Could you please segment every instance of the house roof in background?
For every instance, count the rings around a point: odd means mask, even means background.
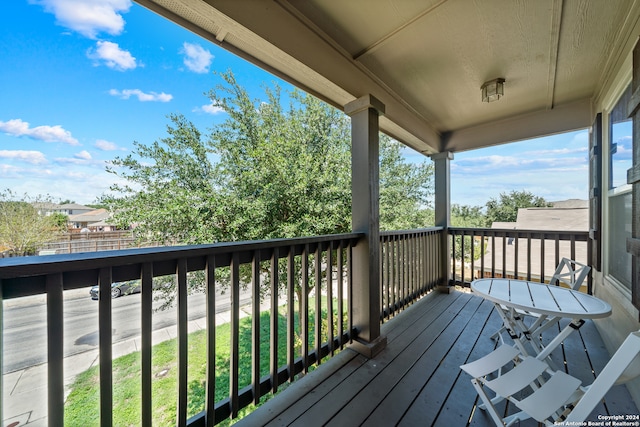
[[[92,223],[105,220],[110,217],[110,213],[105,209],[98,209],[88,212],[69,216],[69,222],[85,222]]]

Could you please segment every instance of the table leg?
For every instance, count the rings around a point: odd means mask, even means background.
[[[580,328],[584,324],[584,320],[580,319],[572,319],[572,321],[556,336],[554,338],[536,357],[541,360],[543,360],[548,357],[553,350],[564,341],[564,339],[570,335],[574,331]]]

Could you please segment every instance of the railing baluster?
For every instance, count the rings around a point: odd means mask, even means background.
[[[417,237],[415,233],[412,233],[410,244],[411,249],[410,260],[410,269],[411,273],[410,286],[410,290],[411,300],[413,301],[416,296],[417,269],[417,257],[416,253]]]
[[[232,253],[230,267],[231,291],[231,307],[232,315],[230,321],[230,344],[231,348],[230,365],[230,408],[231,418],[237,418],[239,407],[239,398],[238,394],[239,390],[239,318],[240,305],[239,296],[240,277],[239,276],[239,255],[237,251]]]
[[[519,252],[519,247],[520,237],[516,231],[516,233],[514,239],[514,278],[517,279],[518,277],[518,272]],[[530,235],[526,235],[528,236],[527,243],[527,253],[529,256],[530,252],[529,250],[530,248]]]
[[[113,394],[112,353],[112,323],[111,300],[111,267],[100,268],[98,279],[99,289],[99,334],[100,388],[100,425],[104,427],[111,427],[113,423]]]
[[[64,391],[63,368],[63,345],[64,341],[63,336],[64,332],[63,317],[63,278],[62,273],[57,273],[46,276],[47,310],[47,329],[48,361],[48,419],[49,425],[64,425]]]
[[[308,373],[309,363],[309,359],[308,355],[309,349],[309,306],[308,302],[309,286],[309,261],[308,256],[309,248],[308,244],[305,244],[301,257],[301,279],[302,281],[301,286],[302,290],[301,305],[302,314],[300,312],[300,318],[302,341],[302,355],[304,374]]]
[[[401,254],[400,258],[401,284],[401,306],[403,310],[405,308],[406,296],[406,283],[407,285],[406,274],[407,271],[406,266],[406,240],[403,236],[400,241],[400,248]]]
[[[287,360],[289,381],[293,382],[295,378],[295,321],[295,302],[294,298],[295,292],[295,267],[294,248],[293,246],[289,248],[289,252],[287,258]]]
[[[141,398],[142,402],[141,415],[141,420],[142,426],[149,427],[152,425],[152,333],[153,271],[152,263],[147,262],[142,265],[141,278]]]
[[[495,277],[495,256],[494,254],[491,258],[491,277]],[[491,237],[492,247],[491,245],[493,251],[495,251],[495,234],[492,234]]]
[[[347,287],[348,321],[348,325],[349,343],[352,343],[354,338],[353,333],[353,296],[352,263],[352,258],[353,248],[352,243],[349,243],[347,253]]]
[[[532,246],[532,235],[531,233],[527,233],[527,271],[526,280],[530,281],[531,279],[531,272],[532,268],[531,268]],[[516,274],[516,278],[518,278],[517,276]]]
[[[261,285],[260,280],[261,266],[260,251],[253,251],[252,268],[252,356],[252,377],[253,399],[254,404],[258,404],[260,399],[260,381],[261,377],[260,368],[260,339],[261,341],[260,328],[261,319],[260,312],[261,294],[260,289]]]
[[[206,380],[206,398],[205,396],[206,407],[205,418],[207,427],[212,427],[216,424],[215,415],[215,405],[216,375],[215,371],[216,355],[216,324],[215,320],[216,308],[216,299],[215,256],[210,254],[207,258],[205,270],[206,292],[206,325],[207,323],[206,338],[207,342],[206,349],[207,353]]]
[[[479,279],[484,277],[485,263],[485,252],[486,254],[485,245],[485,241],[486,237],[484,231],[482,231],[480,236],[481,240],[481,244],[480,249],[481,249],[480,264],[481,264],[480,269],[480,275]]]
[[[344,296],[344,292],[343,288],[344,284],[343,277],[344,273],[343,256],[344,246],[341,240],[338,247],[337,258],[337,266],[338,278],[337,276],[338,284],[338,321],[339,345],[341,350],[344,346],[344,326],[343,322],[344,310],[344,304],[343,300]]]
[[[475,240],[476,236],[474,232],[471,232],[470,237],[470,282],[474,280],[475,256]]]
[[[333,257],[332,255],[333,249],[331,244],[328,245],[327,252],[326,282],[327,304],[327,331],[329,350],[330,355],[333,356],[335,352],[334,343],[334,334],[333,321],[334,317],[333,310]]]
[[[540,248],[541,246],[540,255],[540,283],[545,283],[545,253],[546,237],[543,232],[540,237]],[[530,258],[529,261],[530,263]]]
[[[460,245],[461,251],[461,276],[460,283],[464,284],[465,274],[465,235],[463,231],[460,236],[461,237],[460,241],[461,241]]]
[[[320,365],[321,361],[322,330],[322,316],[321,293],[322,293],[321,280],[321,257],[322,255],[320,242],[316,247],[314,258],[315,266],[315,288],[314,286],[315,294],[315,331],[314,335],[315,341],[315,349],[316,365]]]
[[[390,254],[390,262],[389,264],[390,272],[389,291],[390,295],[388,305],[388,314],[389,318],[395,315],[398,295],[396,290],[397,288],[397,262],[396,243],[396,239],[393,235],[389,240]]]
[[[452,263],[451,267],[452,279],[454,285],[456,281],[456,267],[455,269],[456,261],[456,255],[455,257],[456,251],[456,234],[452,233],[451,236],[451,255],[452,253],[451,259]]]
[[[279,383],[278,382],[278,319],[279,321],[278,303],[279,291],[278,293],[279,273],[279,252],[278,248],[274,248],[272,253],[270,271],[271,269],[271,289],[270,332],[270,344],[271,348],[270,363],[271,389],[273,393],[277,392]]]
[[[503,270],[502,273],[502,277],[506,278],[507,276],[506,261],[506,248],[507,238],[505,234],[502,238],[502,266]]]
[[[384,324],[384,316],[385,312],[384,305],[384,268],[384,258],[385,254],[384,245],[384,237],[380,236],[380,241],[378,261],[378,273],[379,281],[378,286],[380,294],[380,304],[378,308],[380,312],[380,322]]]
[[[177,414],[177,426],[181,427],[186,425],[187,414],[188,382],[188,323],[187,300],[187,260],[184,258],[180,258],[177,263],[176,273],[177,281],[177,318],[178,336],[177,340],[178,350],[177,358],[178,372],[178,391]]]

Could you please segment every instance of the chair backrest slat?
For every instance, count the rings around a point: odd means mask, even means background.
[[[550,281],[550,285],[557,285],[561,282],[567,285],[574,290],[578,290],[588,275],[591,269],[591,267],[567,258],[562,258]]]

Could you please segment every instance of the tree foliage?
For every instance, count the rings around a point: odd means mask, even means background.
[[[48,216],[41,214],[34,205],[41,203],[52,203],[49,199],[39,196],[33,199],[26,195],[19,197],[10,190],[0,191],[0,252],[6,252],[17,256],[34,255],[39,247],[44,243],[55,240],[59,233],[66,228],[66,221],[61,222],[59,216],[54,215]]]
[[[289,104],[284,106],[280,87],[265,88],[265,100],[252,100],[230,72],[220,75],[224,82],[209,93],[212,104],[224,110],[228,117],[205,137],[182,115],[171,115],[166,137],[148,146],[135,142],[132,155],[115,159],[107,170],[121,177],[125,183],[112,186],[112,195],[100,201],[110,206],[120,227],[134,225],[137,234],[146,239],[191,244],[230,241],[294,237],[349,232],[351,227],[350,121],[344,114],[313,97],[294,90],[285,94]],[[380,187],[381,228],[392,229],[428,226],[429,197],[432,193],[432,166],[425,162],[419,165],[408,163],[402,158],[400,145],[383,136],[381,140]]]
[[[454,204],[451,207],[451,224],[455,227],[475,227],[479,228],[484,226],[486,222],[486,217],[482,210],[482,206],[473,206]]]
[[[543,198],[535,195],[525,190],[521,191],[514,190],[509,193],[500,193],[498,198],[491,198],[486,204],[486,224],[489,228],[493,222],[516,222],[518,209],[530,207],[549,207],[553,205]]]
[[[107,170],[121,178],[120,183],[111,187],[112,194],[99,201],[109,206],[119,227],[133,226],[139,238],[165,242],[191,244],[307,236],[349,232],[351,228],[351,154],[350,121],[343,113],[310,96],[295,90],[283,94],[279,86],[265,88],[265,99],[252,99],[230,71],[219,75],[224,82],[208,93],[212,104],[226,112],[227,120],[215,126],[206,137],[182,115],[171,115],[166,137],[148,146],[135,142],[133,154],[114,160]],[[382,136],[380,155],[380,199],[381,227],[386,229],[424,227],[429,225],[427,212],[432,191],[432,165],[407,163],[401,156],[400,144]]]
[[[381,135],[380,152],[380,229],[385,230],[398,230],[429,226],[434,223],[431,197],[433,193],[433,164],[425,162],[414,164],[407,162],[402,156],[402,146],[385,135]]]

